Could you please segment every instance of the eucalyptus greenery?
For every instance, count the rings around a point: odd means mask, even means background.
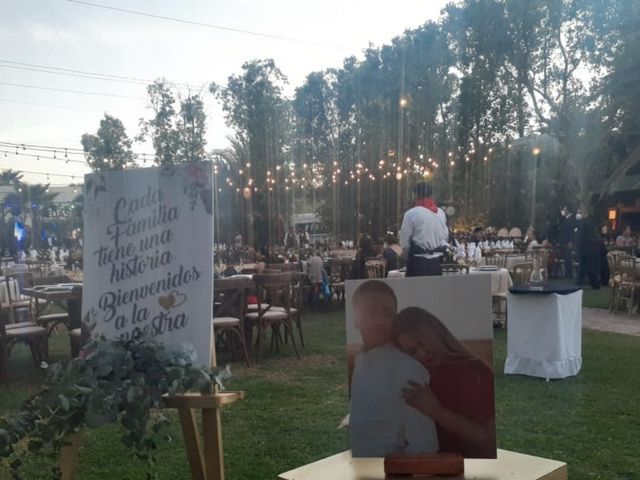
[[[174,351],[151,341],[111,341],[100,339],[89,342],[81,356],[66,363],[46,366],[49,372],[44,389],[27,400],[19,411],[5,418],[0,418],[0,460],[8,465],[15,480],[22,479],[21,470],[25,456],[32,455],[57,457],[72,433],[119,422],[123,430],[122,443],[133,450],[138,459],[148,461],[151,468],[154,462],[152,453],[163,427],[168,421],[161,411],[152,414],[152,410],[164,408],[163,399],[165,395],[181,394],[192,389],[211,394],[216,384],[223,388],[221,380],[230,376],[228,367],[223,370],[198,368],[194,365],[195,353],[189,345]],[[52,478],[59,478],[60,472],[57,466],[52,468]],[[149,469],[148,478],[154,477]]]

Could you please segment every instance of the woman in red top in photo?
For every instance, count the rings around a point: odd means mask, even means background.
[[[451,333],[441,321],[424,309],[410,306],[399,313],[394,323],[393,337],[397,347],[423,364],[430,374],[429,385],[422,385],[412,382],[403,391],[404,401],[429,417],[436,423],[440,448],[440,452],[459,453],[468,458],[496,458],[494,395],[494,380],[491,368],[482,360],[471,354]]]

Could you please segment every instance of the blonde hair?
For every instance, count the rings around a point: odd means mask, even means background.
[[[398,305],[397,298],[392,288],[387,284],[379,280],[370,280],[361,284],[355,291],[352,297],[352,304],[355,304],[358,299],[364,295],[375,295],[378,301],[382,301],[386,304],[384,308],[389,310],[389,316],[395,316]]]
[[[424,344],[421,339],[428,337],[435,337],[439,339],[448,357],[459,360],[470,359],[475,358],[448,329],[439,319],[425,309],[418,307],[408,307],[398,313],[394,322],[393,327],[392,338],[397,342],[398,337],[402,334],[407,334]]]

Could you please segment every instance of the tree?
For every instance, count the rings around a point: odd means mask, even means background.
[[[154,116],[149,119],[140,119],[141,132],[135,139],[139,141],[151,140],[155,154],[155,163],[161,165],[170,165],[192,161],[204,160],[205,154],[206,116],[204,112],[204,104],[201,98],[197,95],[188,94],[185,99],[179,101],[179,110],[175,110],[177,101],[170,86],[166,81],[161,79],[148,86],[147,91]]]
[[[282,89],[287,80],[272,59],[251,61],[242,64],[242,74],[229,76],[226,86],[211,83],[210,90],[222,104],[225,115],[226,123],[234,129],[236,140],[248,154],[248,160],[243,171],[242,181],[235,188],[242,193],[246,203],[247,221],[247,237],[249,244],[266,245],[278,241],[282,234],[284,220],[279,214],[281,204],[283,208],[288,197],[278,188],[272,187],[283,180],[280,172],[284,173],[285,163],[291,160],[289,147],[290,123],[290,103],[283,97]]]
[[[81,139],[82,146],[86,154],[86,158],[87,162],[93,171],[100,172],[111,170],[121,170],[126,167],[135,166],[134,154],[131,150],[132,142],[127,135],[123,123],[118,119],[105,113],[104,118],[100,120],[100,125],[95,135],[89,134],[84,134]]]
[[[13,210],[11,201],[14,194],[14,192],[4,196],[2,199],[2,205],[0,212],[2,217],[0,244],[2,248],[3,252],[8,249],[12,249],[14,245],[13,238],[13,223],[6,224],[6,220],[7,214],[12,214]],[[18,184],[22,178],[22,173],[11,169],[0,172],[0,186],[10,186]]]
[[[14,191],[5,198],[5,202],[11,204],[11,211],[14,217],[25,216],[29,214],[31,217],[32,228],[31,243],[32,248],[37,249],[41,247],[41,232],[40,211],[44,208],[51,208],[57,193],[49,193],[49,184],[30,184],[18,182],[14,184]]]

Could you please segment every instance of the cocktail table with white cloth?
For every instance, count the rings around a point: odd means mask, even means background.
[[[508,299],[509,320],[505,374],[520,374],[549,379],[557,379],[577,375],[581,368],[582,298],[582,289],[572,285],[546,285],[543,290],[537,290],[526,287],[514,287],[509,290]]]

